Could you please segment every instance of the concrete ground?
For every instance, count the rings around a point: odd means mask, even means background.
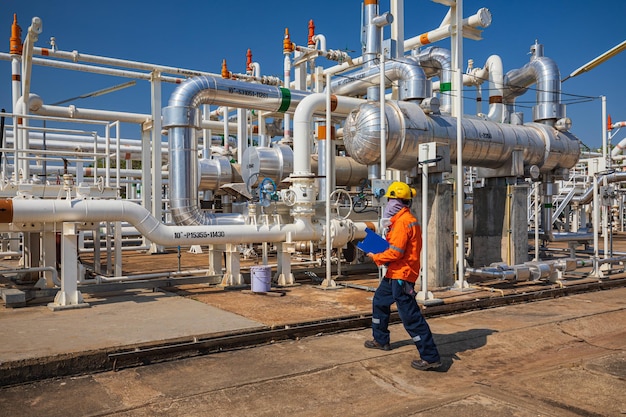
[[[368,329],[313,336],[178,360],[72,377],[56,378],[0,388],[0,415],[5,416],[282,416],[521,416],[623,416],[626,412],[626,287],[428,318],[445,364],[438,371],[420,372],[409,367],[418,354],[400,324],[392,326],[393,351],[365,350],[362,343],[371,337]],[[205,304],[193,298],[154,292],[137,294],[125,299],[91,300],[91,309],[57,312],[44,311],[46,307],[9,310],[0,314],[3,341],[0,345],[1,365],[5,371],[38,355],[48,356],[71,345],[75,355],[117,344],[142,343],[147,339],[169,338],[237,328],[263,327],[259,321]],[[273,300],[288,300],[293,293]]]

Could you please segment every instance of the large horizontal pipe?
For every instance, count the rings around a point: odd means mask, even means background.
[[[549,172],[558,168],[571,168],[577,163],[580,153],[580,144],[577,138],[569,132],[562,132],[544,124],[532,123],[523,126],[498,123],[481,119],[465,117],[461,119],[464,136],[462,153],[464,165],[488,168],[499,168],[510,162],[514,151],[522,152],[525,167],[535,165],[543,172]],[[388,167],[400,170],[409,170],[414,168],[417,163],[419,144],[430,142],[442,142],[450,145],[450,159],[455,160],[457,152],[456,145],[456,126],[459,119],[434,113],[427,115],[418,104],[411,102],[390,101],[386,103],[385,113],[388,128],[386,154]],[[380,105],[376,102],[368,102],[361,105],[349,115],[344,126],[344,143],[348,152],[357,162],[367,165],[373,165],[380,162]]]
[[[310,222],[307,218],[296,218],[294,223],[269,225],[227,224],[220,224],[217,217],[217,225],[195,225],[191,226],[165,225],[152,216],[149,211],[135,203],[123,200],[46,200],[0,199],[0,224],[10,224],[12,231],[32,231],[37,224],[66,222],[91,223],[106,221],[113,222],[119,221],[131,223],[144,237],[157,244],[167,246],[221,244],[247,244],[251,242],[272,242],[320,240],[324,237],[323,227]],[[368,223],[353,223],[349,220],[343,220],[333,225],[335,232],[333,244],[341,248],[347,241],[365,238],[365,228],[374,226]]]

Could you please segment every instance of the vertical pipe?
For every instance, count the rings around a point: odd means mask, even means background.
[[[152,214],[157,220],[162,220],[162,177],[161,173],[162,157],[162,134],[161,136],[162,127],[161,108],[162,104],[161,95],[162,90],[161,77],[159,72],[153,72],[151,82],[151,101],[152,123],[152,149],[151,153],[152,157],[150,178],[152,182],[151,197],[151,204]],[[164,249],[152,243],[151,253],[160,252]]]
[[[380,90],[379,94],[380,104],[380,150],[381,154],[380,159],[381,159],[380,164],[381,168],[380,177],[382,181],[386,179],[386,138],[387,134],[386,129],[385,102],[385,70],[384,66],[385,54],[382,48],[382,43],[384,32],[381,27],[380,32],[381,43],[380,58]]]
[[[326,74],[326,132],[325,137],[326,146],[325,150],[326,170],[325,174],[326,178],[326,191],[325,195],[326,203],[325,202],[326,216],[326,282],[327,286],[333,286],[332,275],[331,252],[332,254],[332,240],[330,222],[330,192],[331,162],[330,147],[332,121],[331,116],[331,87],[330,89],[331,74]]]
[[[110,125],[107,125],[105,131],[105,186],[110,188],[110,151],[111,151],[110,147],[111,143],[110,132]]]
[[[289,54],[285,54],[284,63],[284,88],[290,89],[291,77],[291,60]],[[283,142],[287,143],[291,142],[291,131],[290,127],[291,123],[291,115],[285,112],[283,121],[284,125],[284,133]]]
[[[141,156],[141,206],[151,211],[152,197],[151,153],[151,147],[150,142],[151,130],[141,130],[141,145],[142,149]],[[147,238],[142,235],[142,246],[147,243]],[[94,231],[94,236],[99,236],[99,231]],[[94,247],[97,248],[96,243],[94,240]],[[94,176],[94,183],[95,181],[95,174]]]
[[[610,214],[609,208],[606,204],[602,204],[602,225],[603,241],[603,245],[604,259],[608,258],[609,254],[609,238],[608,221],[608,217]],[[603,175],[603,187],[608,187],[607,175]]]
[[[114,223],[114,258],[115,256],[114,270],[115,276],[122,276],[123,272],[122,267],[122,223],[118,221]]]
[[[224,134],[223,147],[226,153],[228,153],[229,149],[229,145],[228,145],[230,133],[229,135],[229,108],[226,106],[223,107],[224,111],[223,114]],[[260,123],[261,125],[261,118],[259,115],[259,133],[260,135],[261,128]]]
[[[606,96],[601,96],[602,112],[602,150],[603,158],[606,162],[608,153],[607,148],[607,117],[606,100]]]
[[[391,27],[391,38],[395,43],[395,49],[391,55],[392,58],[398,58],[404,56],[404,0],[391,0],[390,9],[391,13],[394,17]]]
[[[376,56],[380,49],[379,38],[377,35],[378,27],[372,23],[373,18],[378,15],[378,0],[364,0],[363,21],[364,42],[363,49],[363,63],[366,68],[374,65]]]
[[[18,105],[18,101],[21,96],[21,56],[17,54],[12,54],[12,93],[13,107],[12,109],[13,113],[20,113]],[[13,155],[14,161],[14,170],[17,180],[17,171],[19,167],[19,155],[17,151],[21,137],[22,132],[18,127],[20,120],[17,116],[13,116],[13,147],[15,151]],[[9,165],[7,159],[5,167]]]
[[[464,221],[463,217],[464,201],[464,181],[462,157],[463,141],[462,119],[463,117],[463,94],[462,72],[461,68],[463,56],[463,35],[462,24],[463,0],[456,0],[456,4],[452,8],[454,12],[453,17],[454,25],[456,29],[453,33],[453,54],[455,77],[455,103],[457,123],[456,128],[457,139],[456,144],[457,166],[456,174],[457,178],[456,211],[457,255],[458,268],[456,285],[457,289],[464,289]]]
[[[247,146],[248,142],[247,120],[248,118],[248,110],[239,108],[237,110],[237,161],[240,165],[242,162],[242,156]],[[210,138],[208,142],[208,146],[210,149]],[[205,145],[207,142],[205,138]]]
[[[428,163],[422,163],[422,217],[421,221],[422,227],[422,246],[421,269],[422,274],[421,291],[424,296],[424,299],[427,299],[428,269]],[[426,148],[422,155],[427,154],[428,144],[422,144],[421,147]]]
[[[117,121],[112,124],[115,126],[116,132],[116,186],[119,190],[120,185],[121,167],[121,162],[120,153],[121,155],[120,146],[120,126],[119,121]]]
[[[540,205],[539,196],[539,184],[538,181],[535,185],[534,192],[535,206],[534,211],[535,225],[534,229],[535,247],[535,254],[534,261],[539,261],[539,209]]]
[[[593,221],[593,229],[594,251],[594,272],[597,277],[602,276],[599,268],[599,239],[598,235],[599,231],[599,207],[598,184],[597,169],[593,179],[593,207],[592,211]],[[597,165],[597,159],[596,162]]]

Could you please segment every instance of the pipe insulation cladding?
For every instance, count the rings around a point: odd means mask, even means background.
[[[201,210],[198,203],[196,187],[200,182],[197,164],[197,142],[194,135],[196,130],[200,128],[199,106],[203,104],[227,105],[231,107],[250,108],[278,112],[294,111],[296,106],[308,93],[292,91],[279,87],[247,83],[207,76],[200,76],[186,80],[176,89],[170,98],[167,107],[163,109],[163,127],[169,130],[169,148],[170,164],[169,168],[170,190],[170,207],[175,223],[181,225],[203,225],[220,223],[243,224],[245,220],[240,216],[222,216],[218,219],[215,215]]]
[[[464,165],[487,168],[500,168],[510,161],[514,151],[522,151],[525,166],[535,165],[544,173],[560,168],[572,168],[577,162],[581,153],[579,140],[569,132],[559,131],[547,124],[531,123],[524,125],[503,124],[476,118],[465,118],[461,120],[464,140],[462,152]],[[390,101],[385,104],[385,114],[387,127],[386,150],[387,167],[402,170],[409,170],[415,167],[419,152],[419,144],[431,142],[441,142],[449,145],[451,161],[456,159],[456,132],[457,118],[435,114],[426,115],[418,103],[412,102]],[[367,165],[380,164],[380,106],[378,102],[366,102],[350,113],[346,120],[344,128],[344,144],[350,156],[360,163]]]
[[[224,224],[202,225],[167,225],[158,220],[146,209],[130,201],[124,200],[94,200],[30,199],[16,198],[14,199],[0,199],[0,230],[5,231],[31,231],[43,223],[59,223],[64,222],[93,223],[105,221],[114,222],[118,221],[127,222],[132,225],[144,236],[153,242],[165,246],[219,244],[244,244],[256,242],[313,241],[324,244],[327,237],[324,227],[319,221],[305,217],[297,218],[291,224]],[[333,248],[342,247],[350,241],[365,238],[365,228],[376,228],[373,224],[366,222],[354,222],[348,219],[332,219],[330,230]]]

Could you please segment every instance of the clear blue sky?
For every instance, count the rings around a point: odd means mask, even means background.
[[[24,35],[34,15],[43,19],[43,32],[36,46],[49,47],[49,37],[55,37],[59,49],[218,73],[223,59],[227,59],[229,70],[245,73],[246,50],[250,48],[264,75],[282,76],[282,41],[285,27],[289,27],[293,43],[306,44],[308,21],[313,18],[317,33],[326,35],[328,49],[348,49],[353,57],[361,55],[360,44],[361,0],[319,0],[315,2],[259,1],[240,0],[235,2],[182,0],[168,3],[126,0],[93,1],[4,0],[0,12],[0,33],[4,34],[5,44],[0,50],[8,53],[11,22],[16,12]],[[505,72],[522,67],[529,59],[529,49],[536,39],[543,45],[545,55],[555,60],[563,78],[575,69],[626,39],[626,0],[587,1],[583,0],[464,0],[464,15],[469,16],[484,6],[492,12],[492,25],[484,30],[482,41],[466,40],[464,44],[464,62],[471,58],[477,66],[482,66],[490,55],[501,55]],[[591,71],[562,83],[562,100],[567,106],[567,114],[573,121],[572,131],[583,143],[594,148],[601,145],[601,95],[607,96],[607,109],[614,122],[626,120],[626,51]],[[35,66],[33,71],[32,92],[39,94],[47,104],[122,83],[128,79],[66,71]],[[148,81],[138,81],[137,86],[103,96],[73,102],[80,107],[149,113],[150,99]],[[410,38],[437,27],[447,11],[446,7],[428,0],[405,0],[405,37]],[[11,110],[10,62],[0,60],[0,107]],[[530,110],[534,102],[534,90],[517,99],[526,121],[532,120]],[[173,88],[167,85],[162,93],[165,106]],[[465,114],[475,113],[473,101],[466,101]],[[614,144],[626,137],[625,128],[613,137]],[[122,136],[138,138],[139,132],[127,129]],[[381,11],[389,11],[389,1],[381,0]],[[449,48],[449,40],[443,40],[434,45]],[[465,96],[474,99],[475,91],[466,88]],[[318,65],[331,66],[327,61],[319,60]]]

